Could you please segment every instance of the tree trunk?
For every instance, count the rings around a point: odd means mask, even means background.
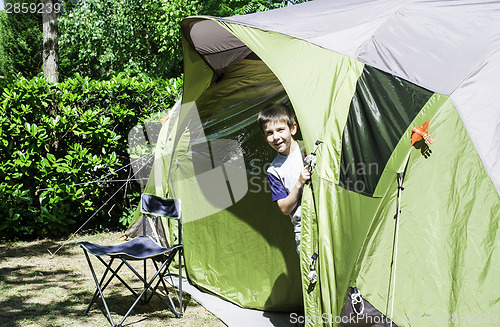
[[[50,82],[54,83],[58,83],[59,76],[58,71],[58,34],[57,21],[58,11],[53,7],[58,1],[48,0],[42,0],[43,8],[42,18],[43,30],[43,70],[45,78]]]

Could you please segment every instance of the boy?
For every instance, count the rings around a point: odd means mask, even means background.
[[[297,251],[300,255],[301,204],[301,198],[303,186],[310,177],[310,173],[308,167],[304,167],[302,152],[298,143],[293,137],[297,132],[297,124],[292,110],[284,104],[278,103],[273,103],[262,109],[258,117],[258,123],[265,138],[269,145],[278,152],[276,157],[271,164],[267,171],[272,195],[272,200],[276,202],[283,214],[290,215],[294,228]]]

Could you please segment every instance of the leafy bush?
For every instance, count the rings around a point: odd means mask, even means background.
[[[151,76],[168,78],[182,75],[182,48],[180,22],[185,18],[192,15],[230,16],[263,11],[301,2],[308,0],[151,0],[147,1],[125,0],[114,1],[108,0],[87,0],[85,1],[65,2],[65,11],[59,18],[60,73],[62,78],[69,74],[77,73],[97,77],[110,70],[117,71],[129,70],[146,72]]]
[[[7,76],[14,75],[20,72],[26,77],[31,78],[37,75],[42,69],[42,50],[43,46],[42,25],[42,18],[41,14],[6,13],[5,10],[0,12],[0,76]],[[22,0],[26,4],[36,4],[40,1],[30,0]],[[20,1],[6,0],[4,4],[20,3]]]
[[[166,78],[176,77],[182,75],[182,53],[180,23],[184,18],[193,15],[231,16],[268,10],[308,0],[151,0],[147,1],[125,0],[75,0],[59,2],[65,7],[58,17],[59,49],[59,79],[71,78],[75,73],[85,76],[100,77],[110,71],[120,72],[124,71],[144,72],[151,76]],[[42,15],[32,13],[16,14],[0,11],[0,75],[6,76],[20,73],[29,79],[35,76],[42,70]],[[17,3],[38,4],[39,0],[4,0],[5,3]]]
[[[141,76],[131,77],[121,73],[101,82],[77,76],[57,85],[48,83],[41,75],[29,80],[18,75],[12,82],[0,81],[0,217],[0,238],[34,237],[59,235],[72,231],[92,216],[95,211],[104,206],[86,226],[106,228],[116,227],[121,216],[127,216],[127,211],[137,205],[140,188],[138,183],[107,182],[111,180],[126,180],[134,174],[128,165],[125,170],[119,168],[130,164],[126,134],[135,126],[153,113],[164,112],[171,107],[179,94],[182,81],[178,79],[162,80]],[[105,205],[106,199],[113,198]]]

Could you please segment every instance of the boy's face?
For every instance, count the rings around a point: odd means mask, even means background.
[[[293,140],[292,136],[296,134],[297,130],[297,125],[293,124],[291,128],[284,122],[280,121],[276,121],[267,123],[264,127],[264,135],[267,141],[271,147],[283,155],[289,155],[291,147]]]

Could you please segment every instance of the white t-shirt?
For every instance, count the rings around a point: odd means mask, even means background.
[[[276,201],[283,198],[286,198],[295,185],[299,178],[301,171],[304,167],[303,160],[302,151],[299,146],[298,148],[287,156],[278,154],[267,170],[272,196],[272,200]],[[298,206],[290,213],[291,221],[294,227],[294,232],[300,232],[301,224],[301,203],[299,200]]]

